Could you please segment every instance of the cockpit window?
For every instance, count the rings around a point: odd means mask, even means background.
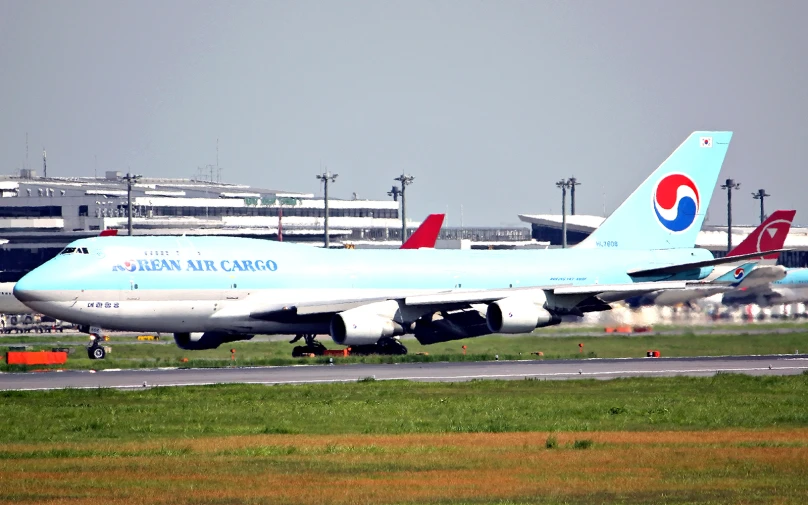
[[[73,254],[89,254],[88,248],[84,247],[79,247],[81,248],[73,247],[67,247],[62,251],[61,250],[60,255]]]

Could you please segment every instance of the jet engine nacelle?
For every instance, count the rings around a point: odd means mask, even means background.
[[[562,319],[558,316],[550,313],[544,306],[546,302],[546,296],[536,297],[511,297],[502,299],[489,304],[486,315],[486,320],[489,330],[494,333],[525,333],[533,331],[534,328],[559,324]]]
[[[204,350],[218,348],[221,344],[235,341],[250,340],[255,335],[234,334],[212,331],[214,332],[175,333],[174,338],[178,347],[185,350]]]
[[[395,320],[400,319],[398,302],[392,300],[381,302],[376,302],[338,313],[333,316],[330,326],[330,334],[334,342],[340,345],[368,345],[377,343],[380,339],[404,334],[405,332],[401,324]]]

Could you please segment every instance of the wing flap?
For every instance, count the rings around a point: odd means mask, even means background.
[[[553,293],[557,295],[575,295],[586,294],[595,295],[603,293],[630,293],[647,291],[665,289],[683,289],[687,286],[685,281],[658,281],[656,282],[640,282],[620,284],[614,284],[574,286],[558,287],[552,289]]]

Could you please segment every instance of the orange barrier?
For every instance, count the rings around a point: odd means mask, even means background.
[[[623,326],[611,327],[605,327],[604,329],[606,333],[632,333],[632,327],[627,325],[621,325]],[[644,329],[636,330],[636,328],[643,328],[641,327],[636,327],[635,330],[641,332],[646,331],[650,331]]]
[[[67,352],[35,351],[27,352],[6,352],[6,362],[10,365],[43,365],[64,364],[67,360]]]
[[[350,348],[343,348],[345,349],[337,350],[325,350],[323,354],[325,356],[339,356],[346,357],[350,355]]]

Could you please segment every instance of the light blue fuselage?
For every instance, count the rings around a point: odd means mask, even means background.
[[[457,250],[327,250],[315,247],[253,239],[217,237],[102,237],[77,240],[67,247],[78,251],[60,255],[23,277],[16,285],[15,294],[36,311],[76,323],[121,330],[178,332],[215,330],[272,333],[323,332],[323,323],[311,328],[251,319],[249,313],[277,310],[300,303],[389,298],[442,291],[520,288],[535,286],[622,284],[644,279],[632,279],[626,272],[638,269],[712,259],[710,251],[699,249],[680,249],[649,251],[590,249],[495,251]],[[703,268],[680,278],[697,279],[707,276],[712,268]]]

